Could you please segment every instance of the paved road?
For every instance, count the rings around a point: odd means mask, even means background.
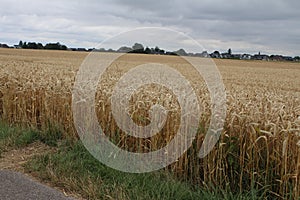
[[[71,200],[72,198],[65,197],[62,193],[56,190],[30,179],[30,178],[20,173],[6,170],[0,170],[0,199],[3,200]]]

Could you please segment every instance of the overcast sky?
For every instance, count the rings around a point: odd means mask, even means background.
[[[35,41],[44,43],[51,42],[60,42],[70,47],[84,47],[88,48],[97,46],[101,41],[119,33],[141,27],[167,27],[184,33],[198,41],[208,51],[218,50],[225,51],[231,47],[234,54],[243,52],[254,53],[260,52],[269,54],[300,55],[300,0],[240,0],[236,1],[224,0],[167,0],[163,1],[139,0],[135,1],[125,0],[43,0],[0,0],[0,43],[17,44],[19,40],[28,41]]]

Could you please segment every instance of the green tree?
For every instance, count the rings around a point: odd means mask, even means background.
[[[121,47],[117,50],[118,52],[127,53],[132,51],[133,49],[129,47],[124,46],[122,47]]]
[[[60,48],[60,50],[67,50],[67,46],[65,45],[61,45]]]
[[[135,43],[132,47],[133,51],[132,49],[132,53],[144,53],[144,49],[143,45],[139,43]]]
[[[232,53],[232,51],[230,47],[228,50],[228,54],[231,55]]]
[[[34,42],[29,42],[27,46],[29,50],[30,49],[37,49],[38,47],[36,43]]]
[[[44,49],[44,47],[42,43],[38,43],[37,45],[37,49]]]
[[[174,52],[175,53],[180,56],[187,56],[188,55],[184,49],[180,49]]]
[[[159,50],[159,54],[163,55],[164,53],[165,55],[165,50],[161,49]]]
[[[146,47],[144,52],[147,54],[151,54],[152,52],[150,48],[148,47]]]
[[[44,49],[55,50],[67,50],[67,46],[66,45],[62,45],[58,42],[56,43],[49,43],[45,45]]]
[[[22,46],[22,48],[27,49],[28,47],[27,42],[24,42]]]
[[[160,49],[157,45],[154,49],[155,53],[159,53]]]

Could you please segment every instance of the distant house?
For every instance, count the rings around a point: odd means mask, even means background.
[[[271,61],[283,61],[284,60],[282,55],[271,55],[270,58]]]
[[[270,60],[275,61],[297,61],[296,57],[294,58],[290,56],[275,55],[271,55],[270,58]]]
[[[256,54],[252,56],[253,61],[254,60],[258,60],[269,61],[270,59],[271,58],[267,55],[265,55],[258,53],[260,54]]]
[[[87,51],[87,49],[85,48],[77,48],[77,51]]]
[[[209,57],[214,58],[220,58],[221,56],[219,52],[217,51],[215,51],[209,55],[211,56]]]
[[[203,51],[200,55],[202,56],[200,57],[208,58],[210,56],[208,52],[207,51]]]
[[[220,57],[226,59],[228,59],[232,57],[232,55],[228,53],[222,53]]]
[[[23,48],[19,45],[14,45],[14,48],[16,49],[20,49]]]
[[[173,55],[177,56],[177,54],[173,52],[169,51],[168,51],[164,54],[169,55]]]
[[[286,61],[294,61],[293,57],[287,56],[285,56],[282,58]]]
[[[241,56],[243,55],[239,54],[232,54],[231,57],[233,59],[241,59]]]
[[[245,54],[241,55],[240,59],[245,60],[251,60],[251,57],[253,57],[249,54]]]
[[[211,53],[210,55],[207,51],[203,51],[202,53],[197,53],[193,54],[194,57],[198,57],[209,58],[211,57]]]

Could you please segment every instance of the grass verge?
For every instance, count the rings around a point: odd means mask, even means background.
[[[46,131],[41,131],[27,128],[27,129],[17,126],[11,126],[4,123],[0,121],[0,157],[2,152],[7,151],[12,148],[21,148],[38,140],[50,146],[54,147],[58,145],[58,140],[59,142],[62,138],[62,134],[59,130],[59,129],[54,127],[50,125],[48,126]]]

